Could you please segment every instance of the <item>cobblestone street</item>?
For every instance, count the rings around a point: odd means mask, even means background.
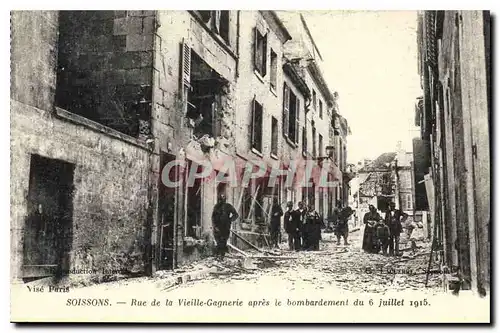
[[[352,292],[384,293],[388,291],[409,291],[413,290],[426,291],[433,294],[440,292],[440,283],[441,275],[437,273],[437,267],[432,266],[427,289],[425,285],[429,248],[429,243],[420,242],[416,255],[411,257],[407,249],[401,257],[389,257],[378,254],[366,254],[360,250],[361,236],[359,230],[350,234],[350,244],[346,246],[336,244],[333,234],[323,234],[320,251],[312,252],[292,252],[280,250],[282,254],[271,259],[243,259],[231,254],[221,263],[209,258],[199,263],[180,268],[172,272],[162,272],[151,278],[135,278],[85,287],[80,289],[111,291],[116,289],[126,294],[127,290],[139,288],[144,291],[159,292],[181,297],[186,293],[207,293],[224,285],[226,293],[230,294],[231,286],[235,290],[246,288],[250,290],[262,288],[266,286],[283,291],[310,291],[334,290]],[[176,274],[187,273],[192,272],[190,281],[171,286],[167,284],[168,278]],[[196,280],[196,272],[208,268],[213,270],[209,273]],[[400,247],[404,250],[406,246],[404,238]],[[287,246],[282,242],[282,248]]]

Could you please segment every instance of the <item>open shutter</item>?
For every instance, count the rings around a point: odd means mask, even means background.
[[[267,72],[267,60],[268,56],[267,47],[267,38],[268,40],[267,33],[264,37],[263,35],[263,54],[261,55],[262,57],[262,75],[263,77],[266,76]]]
[[[250,146],[252,148],[254,147],[255,137],[255,129],[256,123],[255,118],[256,102],[255,97],[252,102],[251,119],[251,129],[250,127],[251,132],[250,139],[251,139]]]
[[[186,44],[185,40],[183,39],[182,45],[181,64],[181,84],[190,87],[191,65],[191,51],[190,47]]]
[[[286,83],[285,83],[283,87],[283,135],[288,138],[289,124],[289,89]]]
[[[299,122],[300,116],[300,100],[297,96],[296,101],[296,122],[295,129],[294,142],[297,144],[299,141],[299,130],[300,120]]]
[[[259,33],[256,26],[253,29],[253,41],[254,39],[253,46],[253,65],[254,69],[257,69],[258,59],[257,61],[257,57],[258,33]]]

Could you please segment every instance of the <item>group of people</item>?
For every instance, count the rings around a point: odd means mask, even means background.
[[[312,204],[306,209],[303,202],[299,202],[295,210],[292,202],[287,202],[285,211],[284,213],[278,200],[274,199],[271,211],[269,230],[271,238],[271,246],[278,248],[281,237],[281,219],[284,217],[283,227],[288,236],[289,251],[318,251],[321,238],[321,230],[324,226],[323,220]],[[226,202],[226,196],[222,194],[218,197],[218,201],[213,210],[212,215],[212,220],[214,236],[216,243],[216,257],[222,259],[228,250],[227,246],[232,222],[238,219],[239,215],[234,207],[230,204]],[[344,240],[344,244],[348,245],[347,239],[349,231],[348,224],[348,220],[354,212],[350,207],[341,208],[340,205],[334,211],[333,218],[329,218],[329,222],[333,222],[332,228],[337,237],[337,243],[339,244],[342,237]]]
[[[400,235],[403,229],[402,225],[404,224],[409,215],[400,210],[395,208],[395,203],[391,202],[388,209],[385,214],[384,218],[381,216],[374,205],[369,205],[369,211],[364,216],[363,221],[365,225],[362,248],[366,253],[379,253],[381,250],[384,255],[399,255],[399,245]]]
[[[302,250],[311,251],[318,251],[321,238],[321,233],[322,221],[319,214],[315,211],[313,206],[309,205],[308,209],[305,209],[303,202],[299,202],[297,209],[293,209],[293,202],[287,202],[286,207],[286,212],[284,213],[284,229],[288,236],[289,251],[298,251]],[[281,227],[280,218],[283,214],[279,215],[274,215],[273,212],[282,211],[280,206],[278,200],[275,200],[273,205],[271,223],[271,237],[273,246],[278,247],[278,237]]]

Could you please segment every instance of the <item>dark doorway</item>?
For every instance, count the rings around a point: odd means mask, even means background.
[[[73,212],[73,186],[74,164],[59,160],[50,159],[37,155],[31,155],[31,161],[28,200],[28,216],[25,223],[23,250],[23,279],[30,279],[51,276],[58,276],[66,275],[69,270],[69,256],[72,246],[73,228],[72,224]]]
[[[176,206],[176,188],[167,186],[160,180],[159,189],[159,216],[160,234],[159,232],[160,256],[159,269],[173,269],[174,265],[174,257],[175,253],[174,248],[174,241],[175,237],[174,230]],[[175,156],[170,154],[162,153],[160,159],[161,171],[170,162],[175,160]],[[170,168],[168,176],[171,182],[174,182],[179,179],[179,171],[177,166]]]

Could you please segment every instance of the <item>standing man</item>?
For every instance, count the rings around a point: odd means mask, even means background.
[[[279,248],[279,244],[278,246],[280,236],[281,222],[281,216],[283,216],[283,211],[279,203],[277,198],[273,198],[273,205],[271,211],[271,221],[270,226],[271,242],[271,246],[273,246],[277,248]]]
[[[402,230],[402,224],[408,219],[408,214],[407,214],[400,210],[395,208],[395,202],[390,202],[389,209],[386,213],[385,218],[385,222],[388,227],[390,231],[389,244],[389,255],[399,255],[399,246],[400,234]]]
[[[293,226],[295,229],[296,235],[295,250],[298,251],[301,249],[301,237],[302,239],[302,243],[303,245],[305,240],[303,230],[304,232],[304,223],[306,212],[303,202],[299,202],[298,205],[298,209],[293,212],[293,216],[292,218],[293,222]]]
[[[286,206],[287,206],[287,209],[284,215],[284,227],[285,231],[288,235],[288,239],[289,249],[291,251],[295,250],[297,248],[296,244],[297,240],[300,244],[300,237],[294,225],[293,216],[293,202],[289,201]]]
[[[341,209],[339,215],[337,225],[335,230],[335,234],[337,238],[337,245],[340,245],[340,242],[341,236],[344,240],[344,245],[349,245],[348,241],[349,229],[348,223],[350,216],[355,212],[348,206],[346,207]]]
[[[214,237],[217,243],[216,250],[216,258],[222,260],[224,257],[226,252],[228,251],[227,246],[227,242],[230,233],[231,223],[236,220],[239,216],[234,207],[230,204],[226,202],[226,196],[222,193],[218,198],[218,203],[214,207],[212,215],[212,221],[214,233]]]

